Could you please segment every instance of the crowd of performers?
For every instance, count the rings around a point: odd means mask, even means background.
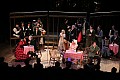
[[[97,56],[95,56],[96,54],[98,55],[99,53],[99,58],[97,55],[98,62],[99,65],[100,61],[100,57],[104,56],[105,55],[109,57],[113,56],[113,55],[107,47],[110,45],[108,44],[115,44],[120,45],[120,38],[117,30],[113,27],[116,27],[113,25],[109,32],[108,36],[104,35],[103,32],[102,28],[99,24],[95,30],[95,27],[92,25],[88,25],[86,21],[86,19],[82,24],[78,19],[77,22],[75,24],[71,25],[68,23],[68,20],[65,20],[65,22],[64,26],[59,35],[58,49],[62,55],[67,50],[74,50],[78,51],[78,49],[82,51],[83,51],[87,48],[89,48],[90,49],[88,53],[89,57],[92,59],[92,58]],[[23,46],[26,45],[30,44],[34,45],[35,49],[36,50],[37,50],[39,45],[43,45],[45,40],[44,37],[38,38],[31,38],[23,39],[27,36],[34,36],[39,35],[43,36],[44,35],[46,31],[43,29],[43,25],[40,19],[38,19],[38,21],[33,24],[35,26],[31,26],[30,22],[29,24],[28,22],[28,26],[24,27],[24,23],[21,23],[21,24],[20,28],[18,24],[13,28],[14,33],[13,36],[20,37],[21,39],[16,49],[17,49],[15,54],[17,55],[21,51],[23,51]],[[119,55],[119,54],[120,53],[116,54]],[[104,33],[106,33],[105,31]]]
[[[30,56],[23,53],[24,49],[23,46],[33,45],[34,46],[34,50],[36,51],[40,50],[38,49],[44,50],[45,38],[44,36],[46,32],[44,28],[43,29],[43,25],[40,18],[38,18],[38,20],[36,22],[32,23],[28,22],[26,27],[24,24],[24,22],[21,22],[21,24],[16,23],[15,27],[13,29],[13,36],[19,38],[19,42],[18,40],[17,43],[15,50],[15,54],[16,60],[22,60],[23,58],[23,60],[28,58]]]
[[[71,25],[68,24],[68,20],[64,21],[66,22],[65,25],[66,25],[61,31],[59,35],[59,39],[58,48],[60,52],[64,54],[65,51],[68,50],[73,50],[77,51],[79,48],[82,52],[83,51],[87,48],[89,48],[88,53],[88,55],[90,59],[95,58],[98,60],[98,64],[100,64],[101,57],[103,57],[111,59],[112,57],[116,57],[116,58],[120,57],[119,50],[118,48],[118,53],[116,54],[115,55],[113,51],[109,49],[109,44],[114,44],[120,46],[120,39],[119,34],[117,28],[116,30],[114,25],[113,24],[111,29],[110,29],[108,34],[102,30],[101,24],[100,26],[99,24],[96,28],[92,25],[87,25],[85,20],[84,23],[80,23],[78,20],[75,24]]]

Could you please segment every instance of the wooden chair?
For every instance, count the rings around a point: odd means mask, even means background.
[[[84,50],[84,54],[83,59],[84,64],[87,64],[88,62],[88,58],[89,60],[88,54],[90,50],[89,46],[88,48],[87,46]]]
[[[56,61],[60,61],[61,56],[60,55],[60,54],[57,49],[53,49],[49,51],[50,59],[49,60],[49,64],[52,63],[54,64],[52,65],[54,65]]]

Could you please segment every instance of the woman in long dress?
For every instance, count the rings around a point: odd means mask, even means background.
[[[28,58],[30,56],[25,54],[24,55],[24,50],[23,46],[26,45],[26,40],[24,39],[20,39],[20,40],[17,46],[16,47],[15,54],[16,60],[24,60]]]
[[[64,51],[65,50],[64,39],[66,37],[65,32],[66,31],[62,29],[60,33],[59,38],[58,47],[59,49]]]

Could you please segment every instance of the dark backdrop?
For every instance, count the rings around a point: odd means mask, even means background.
[[[30,1],[30,0],[25,2],[25,0],[19,0],[13,1],[9,0],[5,0],[1,2],[0,5],[0,42],[3,43],[7,41],[8,43],[9,41],[10,28],[9,21],[9,13],[12,12],[19,11],[17,12],[26,11],[24,12],[29,11],[39,11],[46,10],[44,11],[50,10],[54,10],[69,11],[89,11],[94,12],[95,10],[95,5],[92,3],[95,1],[101,1],[101,6],[100,11],[116,11],[120,10],[119,3],[118,1],[114,0],[115,1],[107,0],[89,0],[91,1],[87,0],[70,0],[72,4],[73,3],[75,3],[71,1],[74,1],[78,4],[76,5],[78,6],[74,7],[69,6],[67,2],[69,0],[44,0],[34,1],[36,0],[32,1],[34,0]],[[59,7],[56,7],[56,3],[57,1],[61,1],[61,3]],[[89,6],[87,7],[84,7],[88,4],[90,4],[90,9]],[[117,24],[119,23],[120,25],[120,23],[117,19]],[[78,1],[82,1],[82,5],[81,3],[80,5],[81,2]],[[109,21],[108,18],[107,20]],[[108,25],[107,27],[109,27]]]

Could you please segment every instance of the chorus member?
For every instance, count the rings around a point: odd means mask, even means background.
[[[21,30],[20,35],[24,37],[25,37],[25,32],[26,34],[24,22],[21,22],[21,27],[20,25]]]
[[[75,25],[72,25],[70,34],[71,34],[70,38],[70,42],[72,42],[73,39],[77,39],[77,35],[76,32],[77,34],[76,30],[77,32],[76,27]]]
[[[103,29],[102,31],[100,24],[97,28],[97,34],[96,34],[98,45],[100,48],[101,50],[102,46],[102,42],[103,34]]]
[[[77,29],[77,39],[78,45],[82,40],[82,29],[83,27],[81,22],[78,18],[76,25]]]
[[[27,40],[25,41],[27,41],[27,45],[30,46],[30,45],[34,46],[35,52],[36,50],[36,46],[37,48],[35,40],[33,37],[34,36],[29,36]]]
[[[113,43],[119,45],[120,45],[120,36],[118,35],[118,31],[115,31],[113,36],[111,38],[111,43]]]
[[[70,46],[69,49],[71,50],[75,50],[75,52],[78,46],[77,41],[78,40],[73,40],[71,44],[70,42]]]
[[[37,22],[34,23],[36,27],[39,23],[39,27],[42,28],[43,28],[43,24],[40,18],[39,19],[38,17]]]
[[[29,36],[33,34],[33,31],[31,27],[31,23],[29,21],[27,25],[27,26],[25,30],[26,30],[26,34],[24,35]]]
[[[64,38],[64,41],[65,51],[69,49],[69,40],[68,42],[66,38]]]
[[[20,29],[19,24],[16,23],[15,27],[13,29],[13,36],[14,36],[18,38],[20,38],[20,34],[21,28]]]
[[[100,49],[94,40],[89,48],[90,48],[89,54],[88,52],[88,56],[91,62],[92,61],[94,60],[92,59],[97,59],[97,64],[100,65],[101,58],[100,55],[100,51],[99,53]]]
[[[68,25],[67,27],[67,31],[65,31],[66,33],[66,40],[70,42],[71,32],[71,26]]]
[[[33,33],[36,29],[37,26],[39,29],[39,30],[43,28],[40,28],[40,24],[38,23],[34,26],[33,27]]]
[[[112,43],[111,39],[113,36],[116,30],[114,25],[112,25],[111,30],[110,28],[109,35],[110,43]]]
[[[34,40],[35,38],[36,50],[40,49],[39,48],[39,43],[41,36],[40,38],[41,34],[41,30],[40,32],[39,27],[36,27],[35,31],[33,31],[33,36],[35,37]]]
[[[106,36],[104,36],[102,40],[102,45],[101,56],[105,58],[109,58],[111,55],[109,48],[110,41],[108,37]]]
[[[40,31],[41,31],[41,37],[39,43],[39,44],[41,48],[41,50],[43,50],[44,51],[45,39],[46,30],[42,28]]]
[[[92,25],[90,25],[89,29],[86,30],[86,47],[90,47],[93,41],[95,41],[95,30],[94,30]]]
[[[59,39],[58,46],[60,50],[65,50],[64,39],[66,36],[65,31],[66,30],[62,29],[59,35]]]

